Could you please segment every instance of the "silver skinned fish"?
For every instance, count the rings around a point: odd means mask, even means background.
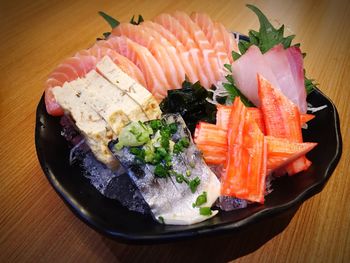
[[[217,211],[212,211],[207,215],[200,214],[200,207],[204,207],[208,208],[213,205],[220,194],[220,183],[216,176],[205,163],[202,157],[201,153],[193,142],[189,131],[186,126],[185,122],[179,114],[167,114],[162,117],[162,121],[168,124],[176,123],[177,127],[177,131],[171,136],[171,140],[175,143],[182,138],[187,138],[189,145],[181,152],[171,155],[171,171],[175,174],[184,176],[186,181],[190,181],[197,178],[200,182],[195,191],[191,190],[188,184],[184,182],[180,182],[173,176],[169,176],[162,178],[155,175],[155,165],[140,161],[134,154],[130,152],[130,147],[124,147],[119,150],[116,148],[117,141],[111,141],[109,147],[113,154],[127,171],[131,179],[138,189],[150,208],[155,219],[165,224],[184,225],[189,225],[203,221],[217,214]],[[202,204],[195,206],[196,201],[198,196],[205,192],[206,198],[206,202]]]

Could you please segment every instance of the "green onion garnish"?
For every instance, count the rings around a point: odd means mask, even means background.
[[[207,202],[207,194],[205,191],[200,195],[198,196],[194,204],[191,205],[194,207],[198,207]]]
[[[200,207],[199,210],[200,215],[207,216],[208,216],[212,215],[212,211],[211,211],[210,207]]]
[[[195,178],[189,182],[189,186],[192,193],[195,193],[197,189],[198,185],[199,187],[200,181],[199,177],[197,177]]]

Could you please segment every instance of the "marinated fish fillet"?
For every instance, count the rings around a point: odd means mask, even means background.
[[[189,142],[189,146],[182,152],[172,155],[171,162],[171,167],[175,173],[187,176],[189,181],[197,177],[201,180],[194,194],[185,182],[180,183],[172,176],[162,178],[155,176],[155,165],[140,162],[131,151],[131,147],[123,147],[120,151],[116,145],[117,141],[114,141],[109,144],[109,148],[128,172],[130,177],[141,193],[143,197],[150,207],[154,217],[159,221],[164,221],[165,224],[186,225],[197,223],[205,220],[215,215],[218,212],[213,210],[211,215],[201,215],[198,207],[192,207],[199,195],[206,191],[207,201],[201,206],[211,207],[220,194],[220,183],[216,176],[205,163],[200,152],[192,141],[190,134],[182,118],[179,114],[167,114],[161,119],[168,124],[173,123],[177,123],[177,129],[176,133],[172,135],[171,140],[176,142],[183,138],[187,138]]]

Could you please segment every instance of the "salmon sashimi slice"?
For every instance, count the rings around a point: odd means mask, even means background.
[[[94,68],[96,64],[96,58],[92,56],[84,56],[83,58],[77,57],[71,57],[66,59],[57,67],[50,73],[47,80],[45,84],[45,103],[47,112],[51,115],[55,116],[59,116],[63,115],[64,111],[63,110],[56,101],[51,89],[57,86],[62,86],[66,82],[68,82],[84,76],[88,72]]]
[[[217,34],[222,36],[223,40],[226,50],[229,59],[233,61],[232,55],[232,51],[234,51],[238,53],[240,53],[238,47],[238,42],[234,36],[233,33],[229,32],[222,24],[218,22],[214,22],[214,32],[219,32],[215,34]]]
[[[258,83],[258,91],[261,102],[261,109],[263,113],[266,131],[266,134],[274,137],[287,139],[292,142],[302,143],[303,142],[300,119],[300,113],[298,107],[292,102],[279,90],[272,85],[272,84],[259,74],[257,75]],[[307,169],[310,163],[304,155],[297,160],[287,166],[289,176]]]
[[[206,73],[207,73],[212,84],[214,84],[218,81],[222,81],[224,76],[223,65],[224,64],[220,64],[220,61],[216,52],[204,33],[201,29],[185,12],[175,11],[171,16],[175,17],[193,38],[197,46],[201,51],[203,55],[204,61],[204,66]]]
[[[103,46],[100,42],[97,42],[96,44],[89,49],[80,51],[75,55],[78,56],[84,56],[89,55],[93,56],[97,58],[97,61],[99,61],[105,56],[106,56],[110,57],[113,62],[117,65],[127,74],[134,79],[140,84],[145,87],[146,87],[146,82],[142,73],[140,70],[134,63],[124,56],[118,53],[114,50],[108,47]]]
[[[169,43],[166,47],[165,42],[161,43],[156,39],[148,32],[142,29],[142,27],[130,24],[131,23],[122,23],[112,30],[112,35],[120,36],[124,36],[147,48],[152,54],[156,59],[161,66],[164,71],[166,77],[172,89],[177,89],[181,88],[182,83],[185,79],[185,71],[181,62],[177,56],[174,56],[174,52],[170,52],[171,46]]]
[[[145,21],[138,26],[140,27],[151,35],[158,40],[162,44],[167,47],[169,54],[171,54],[174,61],[180,60],[184,68],[186,76],[191,83],[195,83],[199,80],[195,64],[193,58],[189,54],[189,53],[180,41],[176,37],[175,35],[161,25],[150,21]],[[177,63],[179,62],[174,62]]]
[[[231,53],[228,53],[225,41],[225,36],[223,35],[221,30],[219,30],[218,26],[215,26],[213,21],[212,20],[207,14],[203,13],[193,12],[190,17],[193,21],[199,26],[204,33],[214,49],[215,49],[221,64],[222,65],[229,63],[232,63],[233,61]],[[229,34],[228,31],[227,34]]]
[[[202,86],[209,89],[213,83],[207,74],[206,69],[202,66],[205,64],[202,52],[198,47],[192,36],[189,34],[179,21],[169,14],[163,13],[154,18],[153,21],[161,25],[171,32],[183,45],[185,47],[186,51],[193,62],[194,65],[197,72],[197,75]]]
[[[109,38],[102,44],[106,45],[110,45],[115,50],[119,53],[126,57],[134,63],[142,72],[145,78],[147,85],[147,89],[159,100],[163,99],[167,95],[167,90],[171,87],[167,80],[163,70],[161,66],[147,48],[146,48],[124,36],[118,37],[114,36]]]

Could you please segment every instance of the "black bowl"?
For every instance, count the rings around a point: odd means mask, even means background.
[[[61,135],[61,127],[59,123],[59,118],[50,116],[46,111],[43,96],[38,104],[36,116],[35,142],[38,158],[45,174],[50,183],[67,205],[80,219],[99,232],[120,241],[131,243],[156,243],[230,232],[242,229],[261,222],[266,219],[288,214],[292,211],[296,211],[302,202],[321,191],[334,170],[340,158],[342,150],[342,142],[339,125],[339,118],[335,105],[322,93],[317,89],[308,96],[308,102],[315,106],[328,105],[325,109],[315,113],[316,117],[310,121],[308,129],[303,131],[304,141],[317,142],[318,146],[307,156],[314,164],[306,171],[291,177],[286,176],[273,181],[273,192],[266,197],[265,205],[251,205],[244,209],[228,212],[221,212],[213,218],[204,222],[188,226],[161,225],[148,216],[133,212],[122,206],[118,201],[106,198],[95,189],[83,175],[83,172],[79,166],[69,164],[69,154],[70,148],[69,144]]]

